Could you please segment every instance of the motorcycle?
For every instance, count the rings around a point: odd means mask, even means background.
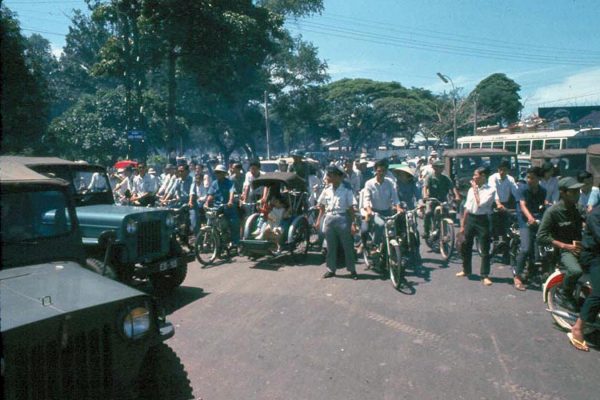
[[[570,331],[579,316],[579,313],[569,310],[562,306],[558,300],[557,296],[565,276],[565,272],[557,268],[548,278],[545,282],[543,288],[543,298],[548,307],[547,311],[551,313],[553,319],[557,325],[566,330]],[[581,277],[577,280],[574,292],[574,297],[577,304],[577,311],[582,306],[587,296],[591,295],[592,289],[589,273],[584,272]],[[586,331],[600,331],[600,312],[595,323],[585,323]]]

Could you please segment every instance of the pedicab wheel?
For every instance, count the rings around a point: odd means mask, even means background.
[[[451,220],[447,219],[443,219],[441,222],[440,233],[440,253],[445,261],[449,260],[452,254],[454,247],[455,237],[454,226]]]
[[[402,257],[400,247],[397,245],[390,247],[389,264],[390,279],[392,284],[396,289],[400,289],[403,285],[404,281],[404,267],[402,261]]]
[[[297,226],[293,231],[293,241],[291,249],[291,254],[295,255],[295,256],[299,261],[302,260],[307,253],[310,246],[310,233],[308,225],[306,221],[304,221]]]
[[[197,237],[195,244],[195,252],[196,258],[202,265],[206,266],[212,264],[216,259],[218,255],[219,251],[219,240],[213,229],[208,229],[206,230],[201,230]]]

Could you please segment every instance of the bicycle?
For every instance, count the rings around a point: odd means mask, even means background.
[[[421,265],[420,244],[417,221],[417,215],[419,207],[410,210],[406,210],[404,219],[405,225],[404,236],[401,240],[401,249],[405,249],[404,253],[407,254],[401,259],[408,265],[414,265],[416,270]]]
[[[397,289],[400,289],[405,281],[405,262],[403,262],[401,247],[397,231],[396,221],[400,213],[395,213],[394,215],[386,217],[381,215],[378,216],[385,221],[383,242],[379,245],[379,249],[374,254],[375,256],[373,262],[375,269],[389,274],[392,285]],[[366,255],[365,258],[368,264],[368,258]],[[365,248],[364,253],[368,252]]]
[[[435,198],[424,198],[422,202],[438,203],[435,208],[432,224],[432,230],[429,237],[425,238],[426,242],[431,249],[432,250],[440,253],[445,262],[449,260],[454,250],[455,238],[454,219],[455,221],[455,211],[451,209],[451,202],[442,202]]]
[[[205,208],[207,221],[205,225],[201,227],[197,236],[195,243],[195,254],[196,258],[203,266],[207,266],[213,263],[217,258],[221,258],[222,253],[225,251],[226,255],[224,258],[229,259],[231,255],[231,229],[228,221],[224,214],[224,206]]]

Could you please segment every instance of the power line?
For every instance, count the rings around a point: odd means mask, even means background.
[[[333,20],[350,21],[354,25],[358,24],[383,30],[382,26],[386,26],[385,30],[403,32],[413,35],[436,38],[441,38],[461,42],[474,44],[487,45],[494,43],[498,46],[509,48],[518,48],[530,51],[543,48],[554,51],[560,52],[573,53],[579,56],[592,53],[600,56],[600,51],[596,50],[558,47],[541,44],[536,44],[534,49],[530,44],[511,42],[501,40],[493,38],[485,38],[481,37],[475,38],[471,36],[445,32],[418,27],[412,27],[404,25],[386,23],[384,22],[352,17],[330,13],[325,13],[321,16],[326,19],[328,18]],[[434,33],[434,35],[428,35],[422,32]]]
[[[25,28],[22,27],[21,30],[26,31],[51,35],[66,37],[68,35],[61,33],[53,32],[38,30],[37,29]]]
[[[448,50],[446,46],[403,43],[397,40],[373,37],[367,37],[372,35],[358,35],[355,33],[340,29],[331,29],[316,27],[312,29],[302,28],[295,28],[300,32],[304,31],[307,32],[327,35],[385,45],[388,45],[400,48],[409,48],[431,52],[477,57],[477,56],[491,59],[544,64],[559,65],[586,66],[596,66],[598,63],[552,60],[548,60],[524,56],[515,56],[496,54],[477,54],[473,51],[469,52],[458,50]]]
[[[517,57],[525,59],[537,61],[564,62],[573,65],[582,65],[585,61],[586,65],[596,65],[600,62],[600,58],[596,59],[587,60],[580,62],[575,61],[572,57],[568,58],[550,55],[520,54],[513,52],[507,52],[503,51],[469,47],[434,43],[411,39],[407,39],[393,36],[362,31],[350,28],[338,27],[333,27],[323,24],[312,22],[306,22],[307,25],[314,28],[327,30],[354,35],[372,37],[370,38],[389,40],[400,43],[405,43],[417,46],[428,48],[451,50],[473,53],[479,55],[494,55],[506,57]],[[595,64],[588,64],[591,62],[595,62]]]

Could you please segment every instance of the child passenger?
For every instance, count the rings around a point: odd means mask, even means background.
[[[271,209],[267,217],[266,223],[264,224],[260,233],[256,238],[258,240],[268,240],[277,244],[277,252],[280,252],[280,238],[283,232],[282,226],[282,220],[290,216],[290,210],[284,199],[281,195],[274,195],[271,200]]]

